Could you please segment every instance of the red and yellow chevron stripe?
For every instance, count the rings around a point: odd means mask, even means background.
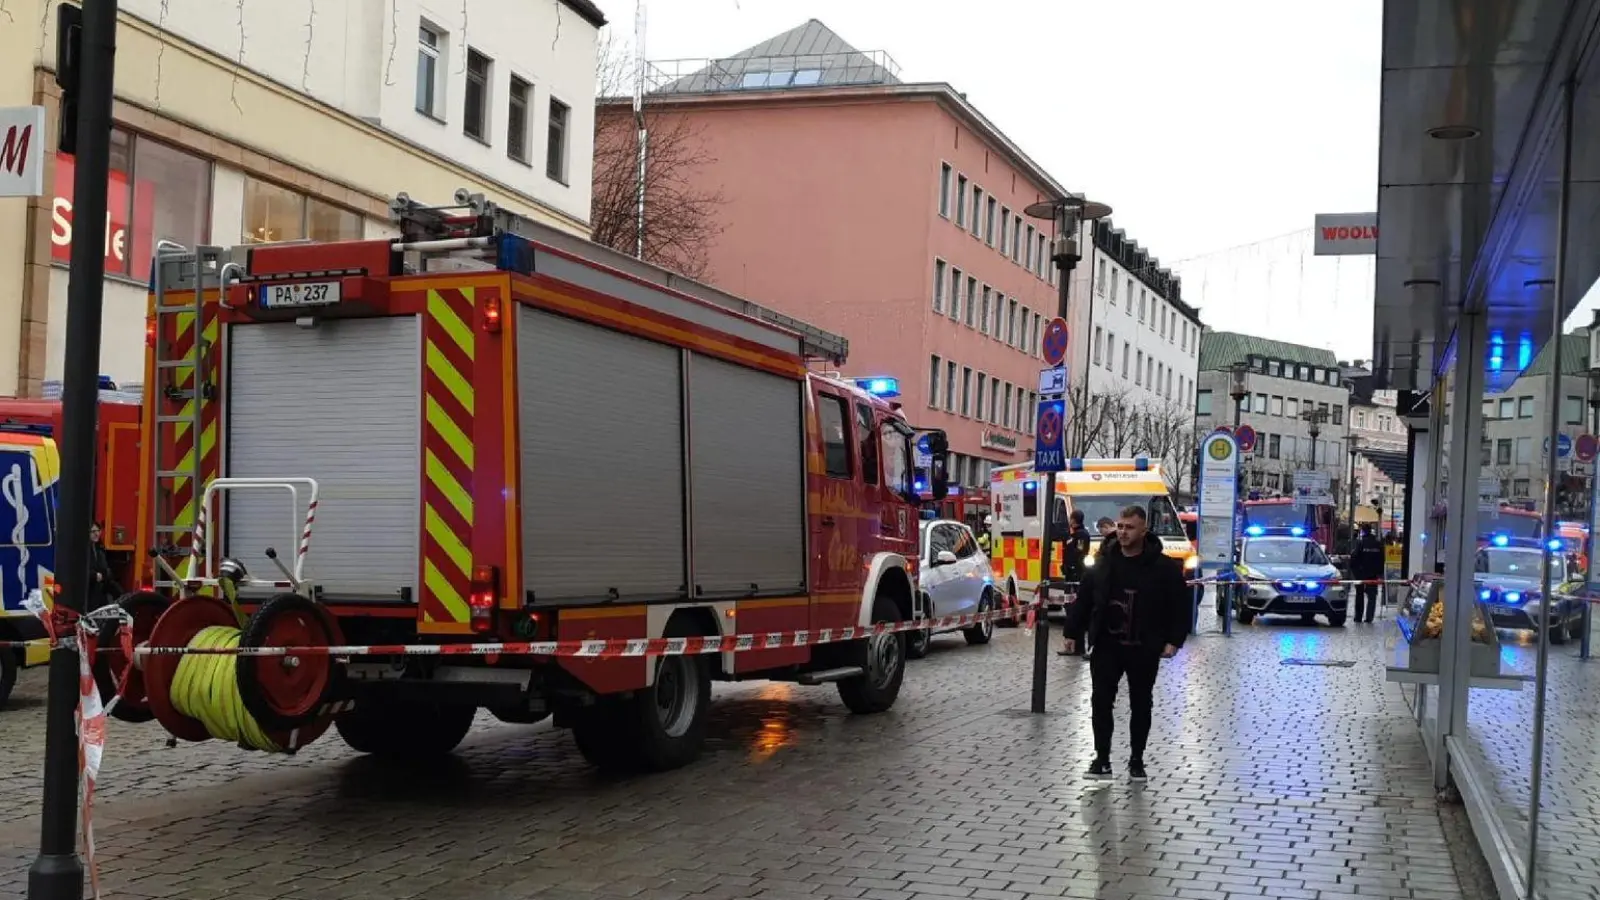
[[[992,569],[998,583],[1009,574],[1014,573],[1019,584],[1033,584],[1039,582],[1042,565],[1042,543],[1039,538],[1001,537],[995,542],[991,559]],[[1053,557],[1051,567],[1054,578],[1061,578],[1061,559],[1058,551]]]
[[[457,623],[468,628],[472,561],[475,395],[472,379],[476,354],[475,287],[430,289],[427,293],[424,333],[424,455],[422,563],[420,601],[420,622],[436,624]]]

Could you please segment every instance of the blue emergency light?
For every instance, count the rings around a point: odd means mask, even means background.
[[[1491,541],[1495,547],[1507,547],[1509,544],[1509,537],[1503,534],[1497,534],[1492,536]]]
[[[1492,594],[1491,590],[1487,589],[1482,589],[1479,593],[1480,600],[1487,601],[1491,598]]]
[[[1504,599],[1509,603],[1518,603],[1522,598],[1521,592],[1509,592],[1504,595]]]
[[[914,483],[914,490],[920,493],[927,490],[927,483],[921,479],[917,479]]]
[[[1292,526],[1290,530],[1291,535],[1297,537],[1303,537],[1305,534],[1305,528],[1298,526]]]
[[[1552,552],[1561,552],[1563,545],[1561,538],[1551,538],[1548,543],[1548,549]]]
[[[891,398],[900,396],[900,392],[897,379],[891,377],[857,378],[855,382],[856,386],[869,393],[882,398]]]
[[[1257,536],[1261,536],[1265,533],[1265,529],[1261,526],[1257,525],[1250,525],[1245,530],[1246,534],[1253,537]]]

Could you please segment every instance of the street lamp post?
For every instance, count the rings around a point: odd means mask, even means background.
[[[1100,219],[1112,213],[1109,206],[1069,194],[1065,197],[1031,204],[1023,211],[1031,218],[1051,221],[1053,233],[1051,257],[1059,272],[1057,315],[1065,320],[1069,311],[1071,275],[1081,257],[1078,242],[1081,222]],[[1036,714],[1045,713],[1048,652],[1047,584],[1052,570],[1052,529],[1055,510],[1055,474],[1050,472],[1044,480],[1044,497],[1041,536],[1041,560],[1039,598],[1040,607],[1036,619],[1031,711]],[[1087,398],[1087,383],[1083,394]]]
[[[1349,508],[1347,524],[1348,535],[1347,542],[1347,553],[1353,553],[1355,537],[1355,524],[1356,492],[1355,481],[1356,463],[1359,450],[1358,443],[1355,437],[1351,436],[1349,443],[1349,481],[1347,485],[1347,491],[1349,498]]]
[[[1241,423],[1242,404],[1249,395],[1247,380],[1249,369],[1248,361],[1236,361],[1230,367],[1231,382],[1230,395],[1234,401],[1234,428],[1237,429]]]

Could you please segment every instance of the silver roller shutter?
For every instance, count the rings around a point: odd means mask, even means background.
[[[805,531],[801,383],[695,354],[690,369],[694,576],[697,588],[706,597],[751,593],[752,584],[760,594],[781,594],[803,589],[805,585]]]
[[[606,598],[614,591],[621,601],[675,597],[684,590],[684,569],[681,386],[681,350],[529,308],[520,307],[518,325],[519,406],[522,455],[523,558],[525,584],[536,602]]]
[[[290,322],[234,326],[229,332],[226,472],[233,477],[307,476],[318,480],[320,501],[305,572],[329,594],[351,599],[399,599],[401,588],[414,588],[419,563],[420,473],[420,322],[416,316],[326,320],[309,329]],[[270,545],[287,564],[292,561],[299,534],[289,532],[288,492],[230,492],[225,535],[229,554],[240,559],[255,577],[280,578],[262,551]],[[295,513],[303,521],[304,505]]]

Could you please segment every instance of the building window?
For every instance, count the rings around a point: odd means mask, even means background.
[[[1142,350],[1137,353],[1134,375],[1136,385],[1143,386],[1144,354]]]
[[[1283,416],[1283,397],[1274,395],[1270,399],[1269,414],[1275,416]]]
[[[308,197],[283,187],[247,176],[245,180],[243,218],[245,243],[267,243],[308,239],[320,242],[358,240],[363,236],[362,218],[357,214]]]
[[[1129,364],[1131,353],[1129,342],[1125,340],[1123,344],[1121,376],[1125,381],[1129,375]]]
[[[944,308],[944,293],[945,289],[947,264],[942,260],[936,259],[934,264],[933,309],[936,313],[942,313]]]
[[[1531,446],[1531,437],[1520,437],[1516,439],[1515,450],[1515,463],[1520,464],[1530,464],[1532,461]]]
[[[532,86],[527,82],[513,75],[510,80],[508,100],[507,135],[507,154],[509,158],[525,164],[529,164],[529,112],[531,108]]]
[[[1017,317],[1019,306],[1018,301],[1014,298],[1008,301],[1007,316],[1007,343],[1014,347],[1018,345],[1018,326]]]
[[[988,200],[985,214],[984,237],[986,244],[992,248],[995,244],[995,230],[998,205],[996,199],[991,196]]]
[[[962,367],[960,414],[964,416],[971,416],[971,394],[973,370],[969,367]]]
[[[992,426],[999,424],[1000,408],[1000,395],[1001,381],[997,378],[991,378],[990,385],[989,422]]]
[[[546,173],[548,178],[564,185],[567,183],[567,159],[569,106],[552,97],[549,102],[548,144]]]
[[[1046,267],[1048,258],[1047,245],[1047,239],[1042,233],[1037,237],[1038,247],[1036,259],[1037,263],[1036,274],[1042,279],[1046,277]]]
[[[936,355],[931,355],[930,362],[928,389],[928,406],[937,408],[940,388],[941,358]]]
[[[1107,291],[1106,286],[1107,279],[1106,274],[1106,261],[1100,258],[1097,262],[1096,282],[1095,293],[1105,295]]]
[[[1013,386],[1009,383],[1004,383],[1003,391],[1002,426],[1009,429],[1013,427]]]
[[[1332,409],[1331,421],[1335,425],[1339,425],[1343,424],[1344,414],[1344,407],[1340,404],[1333,404]]]
[[[957,187],[955,197],[956,206],[955,213],[955,224],[960,227],[966,227],[966,202],[968,181],[964,175],[957,175]]]
[[[1564,425],[1582,425],[1584,421],[1584,399],[1580,396],[1569,396],[1564,397],[1562,417]]]
[[[950,215],[950,209],[952,168],[948,163],[941,163],[938,199],[938,214],[948,219]]]
[[[1028,345],[1030,353],[1035,356],[1040,356],[1041,324],[1041,316],[1035,312],[1031,318],[1031,328]]]
[[[1113,369],[1116,356],[1115,350],[1116,344],[1114,333],[1107,331],[1106,350],[1107,357],[1105,363],[1105,368],[1109,371]]]
[[[1154,377],[1154,359],[1153,355],[1146,358],[1146,385],[1152,391],[1157,391],[1157,383]]]
[[[487,141],[489,93],[492,65],[492,60],[475,49],[467,48],[466,81],[463,116],[463,133],[479,141]]]
[[[991,319],[992,291],[989,285],[984,285],[981,292],[980,329],[982,333],[987,335],[991,333]]]
[[[1094,333],[1092,348],[1092,365],[1102,365],[1102,351],[1103,329],[1097,326]]]
[[[976,278],[969,275],[967,279],[967,290],[965,300],[964,322],[969,327],[975,327],[975,310],[978,304],[978,282]]]
[[[417,62],[415,107],[418,112],[438,120],[443,120],[442,100],[443,96],[441,76],[446,45],[445,32],[424,22],[419,28],[419,40]]]
[[[985,404],[988,380],[988,376],[982,372],[977,373],[974,417],[981,422],[985,416]]]
[[[1029,225],[1026,229],[1026,243],[1024,261],[1024,266],[1030,270],[1034,269],[1035,234],[1033,226]]]
[[[1277,434],[1270,434],[1268,442],[1268,456],[1272,459],[1277,459],[1281,458],[1281,436]]]
[[[1517,397],[1517,417],[1523,419],[1533,418],[1534,413],[1534,398],[1530,396]]]
[[[995,307],[993,324],[991,332],[996,339],[1003,340],[1004,338],[1003,323],[1004,311],[1006,307],[1006,299],[1002,292],[996,291],[995,296]]]
[[[1010,230],[1011,213],[1008,207],[1002,207],[999,216],[999,241],[998,248],[1001,253],[1004,254],[1008,245]]]
[[[945,400],[944,407],[947,412],[954,412],[955,408],[957,384],[957,363],[947,360],[945,374]]]
[[[1496,444],[1496,465],[1511,465],[1513,457],[1513,441],[1510,439],[1499,439]]]
[[[985,193],[982,188],[974,185],[973,192],[971,234],[975,237],[981,236],[981,219],[984,206]]]
[[[1513,418],[1514,408],[1514,400],[1511,398],[1504,398],[1499,401],[1499,406],[1497,418],[1507,420]]]
[[[1268,399],[1266,394],[1262,393],[1258,393],[1254,395],[1254,401],[1253,412],[1257,414],[1266,414],[1268,407]]]
[[[1209,389],[1201,389],[1196,393],[1195,408],[1195,412],[1197,416],[1208,416],[1212,415],[1212,391]]]
[[[951,266],[952,278],[950,287],[949,308],[948,313],[950,318],[959,320],[960,310],[960,295],[963,282],[961,270]]]
[[[1013,216],[1012,241],[1010,252],[1010,256],[1013,262],[1020,262],[1021,252],[1021,242],[1023,234],[1023,223],[1020,216]]]
[[[1299,417],[1299,399],[1290,397],[1286,401],[1286,405],[1285,413],[1288,417],[1295,418]]]
[[[1014,427],[1020,431],[1024,426],[1025,394],[1020,384],[1016,389],[1015,396],[1015,406]]]

